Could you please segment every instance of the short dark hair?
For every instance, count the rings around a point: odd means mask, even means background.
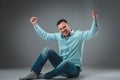
[[[68,23],[67,20],[63,19],[61,19],[57,22],[57,26],[62,22]]]

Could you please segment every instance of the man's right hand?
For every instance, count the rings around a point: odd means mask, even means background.
[[[30,18],[30,21],[33,26],[36,24],[37,24],[37,21],[38,23],[37,17],[34,16]]]

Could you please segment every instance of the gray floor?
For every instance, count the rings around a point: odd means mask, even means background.
[[[85,68],[84,67],[83,72],[81,72],[80,76],[76,78],[68,79],[71,80],[120,80],[120,69],[97,69],[93,68],[95,69],[91,68]],[[17,69],[1,69],[0,72],[0,80],[19,80],[19,77],[23,77],[24,76],[30,72],[29,70],[31,69],[28,68],[21,68]],[[55,79],[50,79],[53,80],[69,80],[67,79],[63,77],[59,76],[57,77],[53,78]],[[49,68],[44,68],[42,71],[44,74],[45,72],[51,70]],[[43,79],[35,79],[38,80],[45,80]]]

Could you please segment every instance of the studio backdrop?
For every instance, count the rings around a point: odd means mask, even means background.
[[[90,29],[92,24],[92,18],[91,11],[93,10],[97,10],[98,16],[99,31],[96,37],[85,42],[83,54],[83,66],[89,67],[96,67],[105,68],[103,67],[110,68],[120,68],[120,21],[120,8],[119,10],[120,4],[119,6],[120,1],[118,0],[23,0],[25,1],[19,0],[1,0],[0,3],[0,68],[12,68],[25,67],[29,67],[33,64],[40,52],[44,47],[49,47],[53,49],[57,52],[59,51],[58,47],[57,42],[51,41],[47,41],[43,40],[38,36],[33,27],[30,23],[29,20],[32,16],[36,16],[38,19],[38,24],[47,32],[52,32],[50,33],[58,32],[56,24],[58,20],[62,18],[66,19],[69,23],[72,29],[75,30],[79,29],[84,31]]]

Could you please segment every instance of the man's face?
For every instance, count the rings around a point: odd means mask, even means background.
[[[58,25],[58,29],[65,37],[69,36],[69,35],[71,31],[70,27],[69,27],[68,23],[62,22]]]

